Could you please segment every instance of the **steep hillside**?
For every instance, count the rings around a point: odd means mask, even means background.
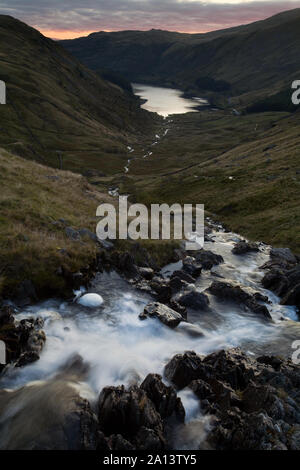
[[[117,85],[104,80],[98,75],[83,66],[66,52],[62,46],[53,41],[42,36],[39,32],[19,21],[7,16],[0,16],[0,78],[7,83],[7,106],[0,106],[0,145],[8,150],[25,157],[34,159],[55,167],[83,172],[89,170],[93,170],[110,173],[122,167],[126,158],[128,139],[132,142],[136,135],[152,125],[152,119],[150,115],[139,108],[137,99]]]
[[[300,66],[298,53],[300,45],[300,9],[295,9],[252,24],[204,34],[183,34],[154,30],[145,32],[137,31],[128,31],[112,33],[101,32],[92,34],[85,38],[81,38],[61,42],[70,52],[88,66],[95,69],[103,67],[123,74],[131,80],[149,82],[177,86],[186,91],[208,93],[220,93],[226,96],[239,96],[238,104],[249,104],[267,95],[271,95],[290,86],[292,80],[300,77]]]

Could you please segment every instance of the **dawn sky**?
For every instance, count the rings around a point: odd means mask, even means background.
[[[91,32],[103,30],[108,31],[114,31],[128,29],[138,29],[145,30],[154,28],[185,32],[205,32],[247,23],[266,18],[279,12],[290,9],[300,7],[300,0],[291,0],[287,1],[277,0],[208,0],[204,1],[198,0],[0,0],[0,13],[13,16],[36,28],[47,36],[55,38],[71,38],[89,34]]]

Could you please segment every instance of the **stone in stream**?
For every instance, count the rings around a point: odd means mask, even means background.
[[[94,293],[89,293],[81,296],[77,301],[77,303],[85,307],[90,308],[96,308],[101,306],[104,302],[104,301],[101,295]]]
[[[272,318],[267,307],[264,305],[260,304],[256,297],[243,290],[240,286],[236,286],[229,283],[224,282],[214,281],[208,289],[209,292],[219,298],[224,300],[237,302],[242,304],[246,307],[253,312],[266,319],[271,320]],[[259,296],[259,300],[263,299]]]
[[[200,263],[204,269],[208,270],[212,268],[214,265],[218,265],[224,262],[224,260],[222,256],[214,253],[211,251],[202,249],[198,251],[197,251],[195,255],[196,261]]]
[[[145,306],[143,313],[142,312],[139,316],[140,319],[143,320],[149,317],[155,317],[159,319],[162,323],[171,328],[175,328],[183,319],[182,315],[176,311],[169,307],[161,303],[157,302],[152,302]]]
[[[195,310],[205,310],[207,309],[209,304],[209,300],[207,295],[201,292],[199,292],[194,286],[189,289],[187,289],[181,293],[177,294],[174,298],[178,303],[186,307],[189,307]]]
[[[252,252],[258,252],[259,250],[258,245],[255,243],[251,243],[247,242],[244,240],[242,240],[235,244],[234,248],[232,249],[232,253],[238,255],[240,255]]]
[[[200,276],[202,269],[202,265],[198,263],[194,257],[188,256],[183,260],[183,265],[182,270],[188,274],[195,279]]]
[[[183,281],[184,281],[189,284],[193,284],[195,281],[195,279],[189,274],[183,270],[177,270],[173,272],[171,276],[171,280],[176,277]]]

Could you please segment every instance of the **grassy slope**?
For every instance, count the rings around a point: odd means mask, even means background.
[[[131,191],[139,201],[152,202],[169,202],[204,203],[208,211],[214,214],[233,229],[254,240],[260,240],[277,245],[287,245],[300,254],[300,217],[299,213],[300,195],[300,113],[265,113],[234,117],[225,113],[198,113],[175,117],[167,139],[153,149],[153,156],[147,160],[137,159],[132,164],[131,171],[120,189]]]
[[[96,254],[96,248],[95,243],[86,238],[81,242],[69,240],[65,233],[65,225],[58,222],[61,217],[71,226],[75,228],[87,228],[94,232],[96,221],[95,213],[97,205],[112,200],[105,194],[101,194],[88,184],[84,177],[67,171],[61,171],[49,168],[32,161],[25,160],[0,149],[0,183],[1,187],[0,200],[0,270],[2,287],[8,291],[24,279],[29,279],[33,281],[39,292],[59,291],[65,288],[63,278],[56,274],[58,267],[63,265],[68,269],[75,272],[93,260]]]
[[[66,52],[62,46],[44,37],[40,33],[19,21],[7,16],[0,16],[0,78],[7,83],[7,106],[0,106],[0,145],[16,154],[42,162],[54,167],[60,167],[62,162],[62,168],[82,172],[89,170],[110,174],[122,167],[127,159],[127,143],[134,141],[137,135],[152,125],[153,120],[150,115],[139,109],[137,99],[117,86],[103,80],[96,74],[83,66]]]
[[[131,31],[112,33],[94,33],[86,38],[82,38],[61,42],[68,50],[91,68],[105,67],[124,74],[131,79],[177,86],[184,90],[197,91],[195,83],[199,77],[206,76],[227,81],[232,85],[231,96],[239,96],[235,103],[244,106],[255,101],[262,96],[270,95],[290,86],[292,80],[299,76],[300,68],[298,53],[300,42],[300,8],[282,13],[271,18],[248,25],[210,33],[189,35],[155,30],[145,32]]]

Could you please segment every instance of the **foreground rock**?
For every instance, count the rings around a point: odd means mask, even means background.
[[[140,387],[134,386],[126,390],[124,386],[112,387],[105,387],[100,394],[98,405],[98,416],[100,429],[105,437],[105,445],[108,445],[111,450],[141,450],[162,451],[168,447],[167,441],[168,427],[184,421],[184,410],[180,399],[178,398],[174,389],[163,384],[160,376],[153,374],[149,374]]]
[[[244,305],[248,309],[262,317],[266,319],[272,319],[268,309],[265,305],[260,304],[258,301],[266,302],[268,299],[259,293],[252,295],[245,291],[239,286],[236,286],[229,283],[224,282],[214,281],[208,289],[210,293],[221,299],[231,301],[237,302]]]
[[[208,435],[207,442],[211,448],[219,450],[300,450],[300,367],[292,363],[273,356],[262,356],[256,360],[243,353],[240,349],[236,348],[211,354],[205,357],[201,357],[192,352],[175,355],[165,367],[165,376],[178,388],[188,387],[192,389],[198,398],[205,413],[212,416],[212,429]]]
[[[171,328],[175,328],[183,319],[182,315],[173,309],[161,303],[157,302],[153,302],[148,304],[145,308],[143,313],[139,314],[139,318],[144,321],[148,317],[154,317],[158,318],[161,322]]]
[[[39,359],[39,356],[44,346],[46,340],[46,336],[43,330],[43,320],[40,318],[34,318],[24,319],[19,322],[15,322],[14,312],[11,306],[3,306],[0,311],[0,340],[4,341],[6,348],[6,364],[14,363],[16,367],[20,367]],[[0,370],[4,368],[4,365],[0,365],[1,369]]]

